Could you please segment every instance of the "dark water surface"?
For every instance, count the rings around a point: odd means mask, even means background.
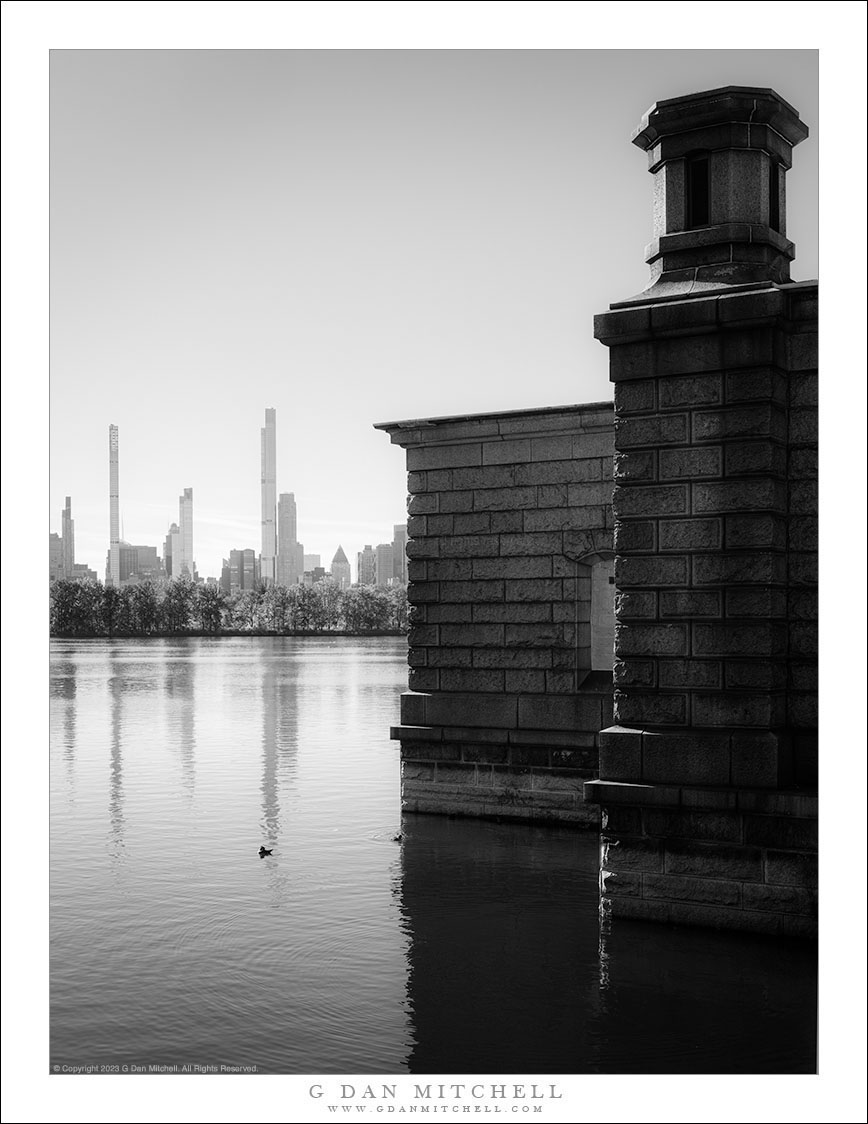
[[[398,747],[388,737],[406,681],[406,643],[396,638],[246,638],[51,643],[51,1064],[253,1065],[270,1073],[761,1073],[814,1071],[816,964],[811,945],[622,921],[601,934],[597,911],[597,837],[571,831],[414,816],[400,820]],[[257,858],[263,841],[274,855]]]

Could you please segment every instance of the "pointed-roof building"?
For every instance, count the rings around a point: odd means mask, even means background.
[[[339,545],[331,564],[330,572],[332,579],[340,589],[346,589],[350,587],[351,583],[351,570],[349,562],[343,548]]]

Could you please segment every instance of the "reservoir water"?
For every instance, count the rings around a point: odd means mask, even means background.
[[[254,1064],[261,1073],[312,1074],[800,1073],[815,1072],[816,962],[811,944],[623,921],[602,932],[597,911],[598,837],[573,830],[400,815],[398,746],[388,736],[406,680],[406,643],[400,638],[308,638],[51,642],[51,814],[50,913],[51,1064]]]

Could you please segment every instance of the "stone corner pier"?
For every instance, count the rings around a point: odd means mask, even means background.
[[[784,935],[814,935],[816,926],[817,358],[817,285],[788,279],[794,247],[785,237],[785,180],[793,149],[808,133],[795,111],[771,90],[731,87],[656,103],[632,139],[646,152],[655,182],[655,238],[648,249],[652,286],[596,318],[595,334],[609,349],[617,421],[614,501],[616,568],[615,725],[602,732],[599,778],[585,786],[586,798],[602,807],[601,894],[603,912],[615,916],[712,925]]]
[[[598,827],[600,811],[583,800],[583,782],[598,775],[599,730],[611,725],[614,576],[612,510],[613,408],[606,403],[379,424],[408,453],[408,597],[411,607],[409,692],[401,697],[401,725],[391,731],[401,744],[403,809],[407,811],[560,822]]]

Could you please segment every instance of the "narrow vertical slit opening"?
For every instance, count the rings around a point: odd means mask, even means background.
[[[691,229],[710,225],[710,197],[709,160],[706,152],[688,157],[687,164],[687,227]]]

